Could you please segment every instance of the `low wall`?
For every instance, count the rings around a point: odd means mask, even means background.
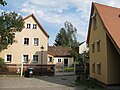
[[[38,65],[32,64],[24,64],[23,67],[23,75],[28,68],[33,68],[33,75],[41,75],[41,71],[42,73],[42,75],[54,75],[55,71],[54,69],[55,65],[42,65],[36,64]],[[17,65],[19,64],[6,64],[7,68],[7,71],[5,72],[0,72],[0,75],[4,74],[9,75],[20,75],[21,73],[20,74],[22,65],[21,64]]]

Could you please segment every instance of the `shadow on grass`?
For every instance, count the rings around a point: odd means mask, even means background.
[[[86,89],[84,90],[109,90],[107,89],[98,83],[96,80],[92,79],[86,80],[85,76],[84,78],[83,76],[81,80],[79,79],[78,79],[74,82],[76,82],[76,85],[80,85],[81,87],[81,85],[86,86]]]

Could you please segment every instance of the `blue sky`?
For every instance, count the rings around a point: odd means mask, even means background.
[[[95,2],[112,6],[116,7],[120,7],[120,0],[6,0],[8,4],[9,5],[5,6],[6,7],[0,6],[0,12],[7,11],[14,11],[20,14],[24,17],[32,13],[34,14],[41,24],[46,31],[50,36],[49,41],[49,45],[53,45],[55,38],[61,27],[63,27],[65,21],[70,21],[77,29],[77,38],[79,42],[85,41],[87,36],[88,25],[89,21],[89,16],[91,7],[91,3],[94,2]]]

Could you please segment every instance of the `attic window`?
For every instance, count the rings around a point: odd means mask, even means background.
[[[37,24],[33,24],[33,29],[37,29]]]
[[[97,22],[96,15],[93,19],[93,29],[95,30],[97,27]]]
[[[27,24],[27,29],[30,29],[31,28],[31,24]]]

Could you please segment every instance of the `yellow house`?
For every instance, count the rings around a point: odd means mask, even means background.
[[[22,64],[20,63],[29,64],[47,64],[47,56],[48,44],[48,40],[49,36],[40,24],[36,18],[33,14],[30,15],[24,18],[24,23],[25,21],[24,28],[21,32],[16,32],[15,35],[15,43],[13,45],[9,45],[8,48],[9,49],[6,49],[1,52],[0,53],[0,57],[2,57],[4,59],[7,64]],[[42,58],[43,60],[41,63]],[[43,53],[40,52],[42,51]],[[42,57],[41,55],[42,53]]]
[[[89,25],[87,40],[87,43],[90,49],[90,77],[95,79],[107,85],[120,84],[120,69],[119,71],[120,65],[120,8],[117,8],[104,5],[96,3],[92,3],[90,18]]]

